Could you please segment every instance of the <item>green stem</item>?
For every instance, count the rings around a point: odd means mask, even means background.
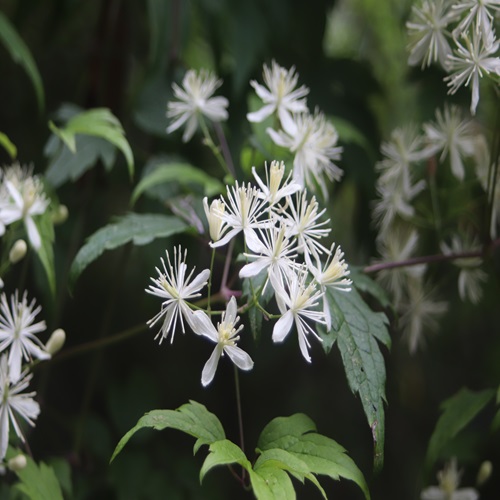
[[[234,370],[235,386],[236,397],[237,413],[239,432],[240,447],[244,454],[245,453],[244,436],[243,423],[241,403],[241,397],[239,379],[238,369],[235,364],[233,366]],[[241,477],[243,484],[246,476],[246,470],[242,467],[242,473]]]
[[[203,117],[200,117],[199,123],[205,139],[205,144],[209,147],[221,166],[224,171],[232,177],[234,177],[230,170],[221,152],[219,147],[217,147],[212,138]]]

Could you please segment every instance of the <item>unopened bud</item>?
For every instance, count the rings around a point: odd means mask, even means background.
[[[477,477],[477,485],[480,486],[486,482],[490,477],[492,473],[493,467],[492,463],[489,461],[484,461],[481,465],[478,472]]]
[[[9,253],[9,259],[12,264],[16,263],[23,259],[27,252],[27,246],[26,242],[22,239],[18,239],[14,244],[11,249]]]
[[[64,344],[66,339],[66,335],[63,329],[59,328],[54,331],[47,342],[45,348],[48,353],[52,355],[56,353],[62,348]]]
[[[213,200],[209,208],[206,196],[203,200],[204,209],[208,222],[209,226],[209,230],[210,236],[213,242],[215,242],[219,240],[221,236],[224,223],[221,217],[225,210],[225,204],[223,200],[219,199]]]
[[[21,454],[18,455],[8,460],[7,465],[10,470],[15,471],[13,472],[19,471],[25,468],[27,464],[27,460],[25,455]]]
[[[57,211],[53,212],[52,216],[52,220],[55,225],[60,224],[66,221],[68,217],[68,209],[66,205],[61,204],[57,207]]]

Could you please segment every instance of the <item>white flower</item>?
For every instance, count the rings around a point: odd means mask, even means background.
[[[451,106],[445,105],[443,113],[440,109],[436,109],[436,122],[429,122],[423,125],[424,132],[434,152],[441,151],[440,162],[443,162],[449,153],[452,173],[458,180],[464,180],[465,172],[462,157],[471,156],[474,151],[474,145],[475,133],[472,120],[463,119],[460,109],[454,105]]]
[[[491,39],[489,43],[485,43],[480,33],[474,30],[472,36],[472,40],[466,35],[464,38],[465,46],[456,41],[457,47],[455,54],[448,57],[450,71],[456,71],[444,78],[450,88],[448,93],[453,94],[463,85],[467,86],[471,85],[472,96],[470,110],[472,115],[474,115],[479,101],[479,78],[486,74],[494,73],[500,75],[500,57],[491,57],[498,49],[499,45],[499,41]]]
[[[182,138],[184,142],[188,142],[194,134],[200,121],[204,116],[213,122],[218,122],[226,120],[228,116],[227,110],[228,100],[224,97],[218,96],[213,98],[212,96],[216,89],[220,86],[222,82],[209,72],[205,70],[198,72],[192,69],[186,72],[182,82],[182,88],[175,83],[172,85],[177,101],[170,101],[168,104],[167,117],[175,119],[167,128],[167,133],[171,133],[179,128],[187,122],[185,131]]]
[[[328,249],[317,240],[328,235],[331,230],[328,226],[331,220],[320,221],[320,219],[326,211],[325,209],[319,211],[319,206],[314,195],[309,201],[307,198],[307,191],[305,190],[296,195],[295,198],[289,198],[289,205],[290,213],[284,213],[284,219],[285,223],[288,227],[288,236],[296,238],[298,245],[298,250],[303,253],[308,265],[311,260],[311,254],[316,260],[324,252],[328,253]]]
[[[240,338],[238,334],[244,326],[235,327],[239,320],[239,316],[237,316],[237,306],[235,297],[233,295],[227,305],[226,311],[222,315],[221,321],[215,328],[211,320],[205,312],[201,311],[194,311],[192,320],[194,333],[205,336],[217,344],[209,359],[205,365],[202,372],[202,385],[206,386],[213,380],[218,364],[220,357],[227,354],[234,364],[242,370],[252,370],[254,363],[248,354],[236,345]]]
[[[263,227],[259,217],[263,212],[264,201],[259,197],[260,192],[249,184],[240,186],[237,181],[231,188],[227,185],[227,194],[229,202],[224,204],[225,210],[214,209],[214,215],[218,216],[226,225],[225,230],[230,229],[222,238],[215,242],[210,243],[210,247],[214,248],[225,245],[235,236],[242,231],[244,232],[245,240],[248,247],[253,250],[259,248],[260,244],[257,237],[254,232],[255,228],[259,227]]]
[[[413,279],[408,280],[407,295],[407,300],[399,309],[402,313],[400,319],[400,324],[403,330],[403,335],[406,339],[408,343],[410,353],[414,353],[419,345],[423,343],[425,334],[432,330],[437,330],[438,323],[435,317],[444,314],[447,310],[447,303],[437,301],[434,296],[433,292],[427,290],[422,278],[418,277]]]
[[[285,286],[283,287],[278,283],[273,283],[276,294],[276,300],[282,316],[274,325],[272,337],[274,342],[282,342],[290,332],[294,323],[297,330],[299,345],[302,354],[306,361],[312,362],[308,351],[310,344],[307,338],[309,332],[321,342],[323,342],[311,326],[307,323],[306,319],[319,323],[325,324],[324,312],[314,310],[323,294],[317,289],[314,281],[306,286],[307,273],[302,269],[297,273],[293,273],[285,276]]]
[[[481,283],[487,281],[487,275],[480,267],[482,264],[482,259],[479,257],[455,258],[452,263],[460,269],[458,280],[458,289],[460,298],[464,301],[469,300],[474,304],[478,303],[482,296]],[[464,240],[457,235],[453,235],[451,241],[451,247],[444,243],[441,244],[441,249],[445,255],[455,254],[459,254],[465,251],[477,250],[479,247],[479,243],[476,238],[472,239],[469,237]]]
[[[254,79],[250,82],[257,94],[265,104],[260,110],[247,114],[247,119],[251,122],[261,122],[275,112],[277,113],[283,128],[294,126],[293,120],[290,114],[305,112],[307,111],[306,101],[305,96],[309,93],[309,89],[304,86],[297,88],[298,76],[295,72],[295,66],[287,70],[280,66],[273,60],[270,68],[264,65],[263,70],[263,75],[264,81],[268,88],[258,84]]]
[[[0,353],[10,348],[8,359],[10,374],[10,379],[14,384],[21,376],[21,367],[23,359],[27,361],[31,361],[33,357],[42,360],[50,359],[50,354],[46,351],[43,343],[35,336],[46,329],[46,325],[44,321],[34,322],[37,315],[41,310],[40,306],[35,307],[35,302],[34,298],[28,305],[27,292],[24,293],[20,302],[17,289],[15,294],[10,296],[10,307],[7,300],[6,293],[2,293],[0,300]]]
[[[225,204],[223,200],[219,199],[213,200],[209,208],[208,203],[208,199],[206,196],[203,200],[203,204],[205,213],[209,226],[209,231],[211,239],[215,242],[219,240],[224,231],[224,227],[225,223],[219,214],[224,214],[225,208]]]
[[[3,227],[19,220],[23,221],[29,240],[33,248],[37,250],[41,248],[41,238],[39,232],[33,219],[34,216],[43,214],[47,209],[49,202],[44,193],[42,182],[37,176],[32,176],[31,169],[21,168],[19,164],[15,164],[4,171],[2,179],[2,184],[0,188],[0,217]]]
[[[351,273],[348,269],[348,265],[345,261],[343,253],[339,245],[334,253],[335,242],[330,249],[328,258],[322,269],[314,267],[310,269],[316,281],[320,285],[320,289],[323,294],[323,311],[325,318],[325,322],[327,330],[331,330],[331,315],[326,293],[328,287],[347,292],[351,290],[352,280],[346,277]]]
[[[452,21],[455,14],[450,9],[450,0],[424,0],[419,7],[412,5],[412,20],[406,23],[409,32],[410,42],[408,46],[410,53],[408,63],[413,66],[421,63],[422,69],[437,61],[445,69],[447,62],[447,58],[451,53],[451,49],[447,39],[449,35],[447,28],[448,24]]]
[[[489,11],[500,12],[500,0],[460,0],[451,7],[459,16],[466,12],[466,15],[453,32],[453,36],[457,38],[471,27],[474,30],[481,34],[485,43],[492,37],[493,33],[494,14]]]
[[[182,250],[179,245],[178,249],[174,246],[174,262],[172,267],[168,251],[166,251],[168,269],[162,257],[161,259],[163,270],[156,268],[159,278],[151,278],[154,284],[149,286],[146,292],[164,299],[160,312],[147,322],[151,328],[164,316],[163,324],[155,339],[160,337],[160,344],[172,331],[171,342],[173,342],[178,318],[180,320],[182,330],[185,334],[184,318],[192,328],[191,320],[193,312],[188,304],[189,300],[199,297],[200,291],[207,283],[210,273],[209,269],[205,269],[192,280],[195,267],[187,277],[187,266],[185,262],[187,254],[187,249],[182,256]]]
[[[244,253],[245,256],[254,261],[246,265],[240,270],[239,277],[246,278],[258,275],[262,270],[267,269],[269,278],[273,284],[277,280],[282,284],[282,277],[296,269],[297,265],[293,259],[298,255],[295,252],[293,241],[289,240],[286,235],[286,227],[282,225],[278,227],[275,226],[258,231],[261,245],[254,254]]]
[[[284,162],[272,161],[268,172],[267,162],[265,166],[266,178],[266,184],[261,180],[256,171],[255,167],[252,167],[252,173],[262,192],[261,197],[272,207],[283,198],[292,194],[300,190],[301,186],[294,181],[289,182],[291,175],[290,173],[282,187],[281,184],[285,171],[285,167]]]
[[[26,393],[21,393],[27,388],[33,375],[25,372],[14,382],[10,376],[8,358],[5,354],[0,357],[0,460],[4,460],[9,440],[9,428],[11,424],[18,437],[24,442],[25,440],[18,421],[19,417],[26,421],[29,425],[34,426],[34,421],[38,416],[40,412],[39,404],[33,398],[36,392]]]
[[[288,149],[295,154],[293,164],[293,180],[303,188],[308,185],[314,192],[318,185],[326,199],[328,192],[325,176],[331,181],[339,180],[344,172],[333,162],[340,159],[343,148],[337,146],[338,134],[334,126],[327,121],[323,113],[316,111],[314,115],[307,113],[303,113],[293,116],[294,126],[284,128],[278,132],[268,127],[267,132],[276,144]]]
[[[421,500],[475,500],[479,499],[479,495],[476,489],[470,488],[459,488],[461,474],[457,469],[456,460],[452,459],[441,472],[440,470],[437,475],[439,483],[439,486],[431,486],[422,491],[421,496]]]

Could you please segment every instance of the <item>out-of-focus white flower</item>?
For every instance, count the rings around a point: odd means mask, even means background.
[[[479,499],[479,493],[474,488],[459,488],[461,473],[457,470],[456,459],[452,459],[445,467],[443,470],[439,471],[437,475],[439,484],[439,486],[432,486],[427,488],[421,492],[421,500],[475,500]]]
[[[263,182],[257,173],[255,167],[252,167],[252,173],[262,192],[261,197],[272,207],[282,199],[295,193],[301,189],[301,186],[294,181],[290,182],[291,173],[287,178],[282,187],[281,185],[285,172],[285,167],[284,162],[272,161],[269,169],[267,168],[267,164],[265,165],[266,177],[266,183]]]
[[[463,85],[467,86],[471,85],[472,96],[470,110],[472,115],[474,115],[479,101],[479,78],[486,74],[494,73],[500,76],[500,57],[490,57],[497,52],[499,45],[499,41],[492,38],[486,43],[478,31],[474,29],[471,40],[468,35],[463,36],[464,42],[464,46],[456,40],[457,48],[454,55],[448,56],[449,66],[449,71],[455,71],[444,79],[449,87],[448,93],[453,94]]]
[[[314,282],[306,285],[307,274],[304,269],[297,272],[285,276],[285,285],[284,287],[277,283],[273,283],[276,300],[282,316],[274,325],[272,337],[274,342],[282,342],[290,332],[294,323],[297,330],[299,345],[302,354],[306,361],[312,362],[308,351],[310,346],[308,339],[308,334],[311,334],[321,342],[322,340],[308,323],[306,319],[319,323],[325,324],[325,317],[322,311],[315,310],[323,294],[317,289]]]
[[[337,145],[338,139],[338,134],[334,126],[327,121],[323,113],[317,111],[313,114],[304,113],[293,116],[294,127],[283,126],[283,130],[276,131],[268,127],[267,131],[273,141],[278,145],[288,149],[294,154],[293,167],[293,180],[303,188],[307,186],[314,191],[319,187],[325,198],[329,195],[325,175],[331,182],[340,180],[343,172],[334,162],[340,159],[343,148]]]
[[[463,301],[470,300],[473,304],[477,304],[480,300],[482,296],[482,292],[481,283],[487,281],[487,275],[480,267],[482,264],[482,259],[479,257],[467,257],[469,258],[454,259],[452,263],[460,269],[458,280],[458,284],[459,296]],[[472,240],[470,239],[463,239],[457,235],[453,235],[451,242],[451,247],[445,243],[441,243],[441,249],[445,255],[456,254],[479,249],[479,243],[476,238]]]
[[[460,0],[452,6],[453,11],[459,16],[466,14],[465,16],[454,30],[452,35],[457,39],[470,28],[475,31],[481,34],[486,44],[494,35],[493,25],[494,19],[494,13],[500,11],[500,0]]]
[[[226,311],[222,315],[221,322],[215,327],[207,314],[202,311],[194,311],[192,320],[193,331],[198,334],[206,337],[216,343],[215,349],[203,368],[201,381],[203,386],[207,386],[214,378],[220,357],[227,354],[234,364],[242,370],[252,370],[254,363],[248,354],[236,345],[240,338],[238,334],[242,329],[244,325],[236,326],[239,321],[239,317],[237,314],[237,304],[234,295],[227,305]]]
[[[171,133],[186,124],[186,127],[182,138],[184,142],[188,142],[194,134],[200,122],[204,117],[213,122],[225,121],[228,117],[227,108],[229,103],[225,97],[220,96],[212,97],[215,91],[223,82],[205,69],[198,72],[192,69],[186,72],[182,82],[182,88],[175,83],[172,86],[176,101],[170,101],[167,106],[167,117],[175,120],[167,127],[167,133]]]
[[[214,214],[222,220],[226,225],[225,230],[229,229],[224,236],[217,241],[210,243],[213,248],[225,245],[235,236],[243,230],[246,244],[251,250],[255,250],[260,247],[260,243],[255,233],[256,227],[264,227],[259,219],[263,212],[264,208],[264,201],[259,190],[249,184],[240,186],[236,181],[235,186],[227,187],[227,191],[228,203],[225,203],[225,210],[214,209]]]
[[[409,34],[410,42],[408,46],[410,53],[408,63],[413,66],[421,63],[422,69],[437,61],[445,69],[447,62],[447,58],[451,53],[451,49],[447,39],[450,35],[446,28],[456,15],[450,8],[451,3],[450,0],[424,0],[418,7],[414,5],[412,8],[412,19],[406,23]]]
[[[328,259],[322,268],[316,268],[314,267],[310,269],[323,294],[323,311],[325,318],[325,322],[327,330],[331,330],[331,315],[326,293],[327,289],[331,288],[347,292],[351,290],[352,280],[346,277],[351,273],[348,269],[348,265],[345,261],[343,253],[339,245],[334,253],[335,243],[333,243],[330,249]]]
[[[257,94],[262,100],[264,105],[260,110],[247,114],[247,119],[251,122],[261,122],[275,112],[279,118],[283,128],[293,128],[295,125],[291,115],[295,113],[307,112],[307,108],[305,96],[309,93],[309,89],[303,85],[297,89],[298,76],[295,72],[295,66],[288,70],[280,66],[273,60],[270,68],[264,64],[263,71],[263,78],[267,88],[259,84],[254,79],[250,82]]]
[[[417,247],[418,241],[418,234],[416,230],[404,225],[396,225],[387,232],[384,237],[377,240],[377,248],[381,256],[379,263],[388,262],[399,262],[407,260],[412,257]],[[390,269],[384,269],[378,272],[377,279],[380,283],[392,293],[395,307],[398,307],[404,295],[407,285],[408,279],[421,277],[425,271],[427,265],[421,264],[422,265],[398,267]]]
[[[440,162],[442,162],[449,154],[452,173],[458,180],[463,180],[465,173],[462,157],[467,157],[472,155],[474,151],[474,143],[475,135],[473,120],[463,118],[460,108],[454,105],[451,106],[445,105],[443,113],[440,109],[436,109],[436,122],[429,122],[423,125],[423,127],[427,140],[431,147],[433,153],[441,151]]]
[[[428,291],[427,287],[424,283],[422,278],[415,278],[408,281],[406,300],[401,304],[399,309],[401,313],[400,320],[400,325],[403,331],[403,335],[406,339],[409,347],[409,351],[413,354],[424,341],[424,335],[437,329],[438,325],[436,317],[444,314],[447,310],[448,306],[446,302],[436,300],[432,291]]]
[[[284,221],[288,228],[287,233],[290,238],[297,238],[297,250],[303,253],[307,263],[311,261],[311,256],[318,260],[320,255],[324,252],[328,254],[328,249],[318,241],[320,239],[328,235],[331,230],[329,226],[330,219],[323,221],[320,220],[327,209],[319,210],[319,206],[314,195],[309,201],[307,198],[307,191],[304,190],[289,199],[288,205],[290,212],[284,213]]]
[[[0,353],[10,348],[8,359],[10,374],[10,379],[14,384],[21,376],[21,367],[23,359],[27,361],[31,361],[33,357],[42,360],[50,359],[50,354],[46,352],[45,347],[36,335],[46,329],[45,321],[40,321],[35,323],[35,318],[41,310],[41,306],[35,307],[35,299],[28,303],[27,292],[23,294],[20,302],[17,289],[15,294],[11,295],[9,304],[5,293],[2,293],[0,299]]]
[[[27,388],[33,375],[24,372],[14,382],[9,372],[9,363],[5,354],[0,357],[0,461],[2,461],[5,457],[9,439],[9,428],[11,424],[13,429],[22,442],[25,442],[18,420],[20,418],[33,427],[34,423],[40,412],[39,404],[33,398],[36,392],[26,393],[21,393]]]
[[[26,254],[28,249],[26,242],[22,239],[17,239],[14,243],[9,252],[9,260],[11,264],[15,264],[22,260]]]
[[[61,328],[57,328],[59,329],[54,330],[50,337],[45,346],[46,351],[52,355],[53,355],[61,350],[66,340],[66,332]]]
[[[208,203],[208,199],[206,196],[203,200],[203,204],[205,213],[209,226],[209,233],[211,238],[214,242],[218,241],[223,233],[225,223],[219,214],[224,214],[225,210],[225,204],[223,200],[219,199],[213,200],[209,208]]]
[[[160,337],[160,344],[172,331],[171,342],[173,342],[178,318],[180,321],[182,330],[185,334],[184,318],[192,329],[192,310],[187,302],[200,296],[200,291],[207,283],[210,273],[209,269],[204,270],[192,279],[195,269],[194,267],[187,276],[188,269],[186,264],[187,250],[185,250],[183,255],[181,247],[174,247],[174,261],[172,266],[168,250],[166,252],[168,269],[163,258],[161,258],[163,271],[156,267],[158,278],[151,278],[152,284],[144,291],[163,299],[161,311],[146,323],[152,328],[160,319],[164,318],[163,324],[155,339]]]
[[[41,237],[34,221],[33,217],[45,213],[50,201],[46,198],[41,180],[36,176],[32,175],[31,169],[23,168],[18,164],[14,164],[3,171],[3,175],[0,188],[0,219],[2,227],[6,226],[19,220],[23,221],[29,240],[33,248],[37,250],[41,248]],[[2,230],[0,234],[4,234]]]

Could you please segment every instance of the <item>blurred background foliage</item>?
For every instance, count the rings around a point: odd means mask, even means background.
[[[208,268],[208,255],[185,237],[156,241],[144,247],[127,247],[106,253],[84,272],[73,290],[68,289],[68,267],[85,239],[115,216],[131,211],[130,196],[142,173],[163,158],[181,158],[217,176],[217,163],[199,140],[181,146],[179,134],[166,135],[166,103],[171,97],[171,85],[189,68],[211,68],[225,81],[219,93],[229,99],[228,139],[238,169],[240,152],[251,129],[245,117],[253,91],[248,80],[261,80],[262,65],[274,59],[284,67],[296,66],[301,82],[310,88],[309,107],[319,106],[336,124],[344,150],[342,164],[344,179],[334,188],[328,208],[334,235],[352,265],[365,265],[376,255],[370,216],[379,146],[394,127],[431,118],[447,92],[438,69],[422,72],[408,68],[404,24],[410,9],[410,0],[247,0],[150,0],[141,3],[130,0],[2,0],[0,7],[31,50],[42,77],[46,106],[39,110],[31,81],[5,50],[0,47],[0,127],[17,147],[20,163],[33,164],[36,172],[46,172],[51,162],[48,121],[57,119],[66,103],[84,108],[107,107],[120,119],[134,153],[136,168],[134,183],[129,181],[124,157],[116,154],[116,166],[110,170],[104,151],[85,160],[98,165],[75,182],[65,182],[56,190],[60,201],[69,207],[69,219],[56,230],[57,294],[53,301],[37,266],[30,278],[50,329],[63,326],[69,336],[64,351],[50,363],[39,367],[37,393],[43,411],[29,440],[35,458],[71,464],[71,499],[194,499],[247,498],[224,468],[209,474],[201,488],[197,477],[202,455],[192,458],[192,439],[172,431],[139,433],[111,466],[107,464],[117,442],[145,411],[155,408],[175,408],[193,398],[218,415],[231,436],[236,436],[234,393],[231,367],[223,363],[211,388],[202,389],[199,374],[208,354],[207,346],[178,334],[175,346],[157,344],[144,322],[156,313],[159,303],[143,293],[164,251],[180,241],[190,246],[190,261]],[[349,391],[337,351],[327,356],[315,345],[312,366],[306,366],[293,343],[275,346],[265,334],[258,345],[247,346],[257,363],[252,373],[241,375],[246,439],[250,449],[263,426],[273,417],[305,411],[317,424],[319,431],[343,444],[368,478],[374,499],[411,499],[435,477],[422,475],[427,444],[439,413],[439,403],[466,385],[472,389],[497,386],[500,379],[500,338],[498,334],[498,283],[492,283],[478,307],[459,304],[454,280],[440,286],[452,306],[438,335],[429,339],[427,349],[412,358],[395,330],[392,352],[385,351],[388,372],[385,468],[379,476],[372,477],[372,441],[360,404]],[[500,472],[499,438],[487,439],[489,414],[456,443],[456,452],[468,467],[463,483],[473,484],[478,464],[485,458],[493,461]],[[134,211],[169,213],[161,199],[182,195],[182,187],[174,183],[156,197],[140,197]],[[362,498],[353,484],[323,481],[330,498]],[[141,332],[104,348],[80,350],[79,346],[110,337],[136,326]],[[484,499],[500,489],[498,479],[487,484]],[[299,498],[320,498],[305,486],[298,489]],[[468,94],[459,92],[455,100],[467,102]],[[8,154],[1,150],[0,161],[9,164]],[[62,475],[70,472],[61,464]]]

